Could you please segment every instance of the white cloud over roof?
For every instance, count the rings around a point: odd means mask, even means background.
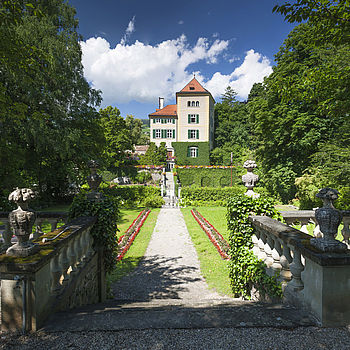
[[[189,45],[185,34],[174,40],[166,40],[154,46],[137,41],[132,44],[127,44],[126,39],[134,30],[134,17],[129,23],[125,36],[119,44],[112,48],[107,40],[100,37],[89,39],[81,43],[83,55],[84,75],[94,88],[102,90],[104,100],[103,105],[119,103],[126,103],[131,101],[146,102],[152,102],[157,101],[158,97],[173,98],[175,92],[181,90],[193,76],[189,66],[202,60],[208,64],[214,64],[228,47],[230,41],[217,39],[213,42],[206,38],[199,38],[193,46]],[[220,96],[229,84],[235,90],[240,98],[245,99],[254,83],[263,81],[263,77],[273,72],[269,60],[253,50],[246,53],[243,63],[230,74],[226,75],[217,72],[210,77],[205,77],[197,73],[196,77],[201,84],[213,94],[214,98]]]

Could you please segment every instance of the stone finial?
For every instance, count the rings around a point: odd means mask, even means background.
[[[28,188],[24,188],[20,189],[18,188],[10,194],[8,199],[15,202],[17,204],[18,208],[12,211],[9,215],[9,221],[11,230],[16,237],[18,242],[6,250],[7,255],[22,257],[28,256],[36,252],[38,246],[29,241],[29,237],[32,232],[32,228],[36,218],[36,213],[28,208],[28,202],[35,197],[34,192]]]
[[[242,176],[242,180],[244,184],[247,188],[247,193],[246,191],[245,195],[250,197],[257,198],[260,196],[259,194],[254,192],[253,189],[256,184],[257,183],[259,178],[258,175],[257,175],[253,173],[253,169],[257,167],[257,165],[255,161],[251,160],[247,160],[243,165],[243,167],[247,170],[246,174]]]
[[[102,180],[102,176],[100,176],[97,172],[98,167],[99,169],[99,165],[98,161],[94,160],[90,160],[87,165],[90,169],[90,174],[87,178],[87,181],[90,188],[90,192],[87,195],[87,199],[93,201],[99,201],[103,199],[103,195],[99,192],[97,190]]]
[[[339,193],[337,190],[329,188],[323,188],[315,195],[323,201],[323,207],[315,210],[315,217],[320,227],[320,230],[323,236],[324,237],[318,238],[314,238],[310,240],[311,244],[318,249],[324,252],[341,252],[347,250],[347,246],[339,241],[338,242],[335,238],[338,232],[338,228],[342,220],[342,215],[340,211],[334,208],[333,202],[338,198]]]

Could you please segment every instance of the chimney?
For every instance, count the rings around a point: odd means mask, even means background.
[[[164,98],[163,97],[159,97],[159,109],[163,109],[164,107]]]

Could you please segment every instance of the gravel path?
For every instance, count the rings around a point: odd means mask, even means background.
[[[191,240],[183,217],[180,209],[167,209],[163,208],[160,212],[157,221],[152,237],[143,259],[138,267],[130,274],[118,282],[113,287],[113,292],[115,300],[132,300],[142,302],[160,303],[169,305],[174,304],[179,304],[186,305],[195,302],[216,303],[224,301],[229,301],[234,299],[220,295],[214,291],[209,290],[208,286],[200,272],[200,265],[195,248]]]

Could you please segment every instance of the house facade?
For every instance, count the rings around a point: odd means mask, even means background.
[[[209,151],[213,148],[214,130],[214,106],[215,102],[210,92],[203,87],[194,77],[182,90],[176,93],[176,104],[164,106],[164,99],[159,97],[159,108],[154,112],[149,114],[150,124],[150,141],[155,143],[158,147],[164,141],[168,152],[168,162],[170,169],[174,164],[173,157],[175,156],[179,163],[204,165],[199,162],[209,162]]]

